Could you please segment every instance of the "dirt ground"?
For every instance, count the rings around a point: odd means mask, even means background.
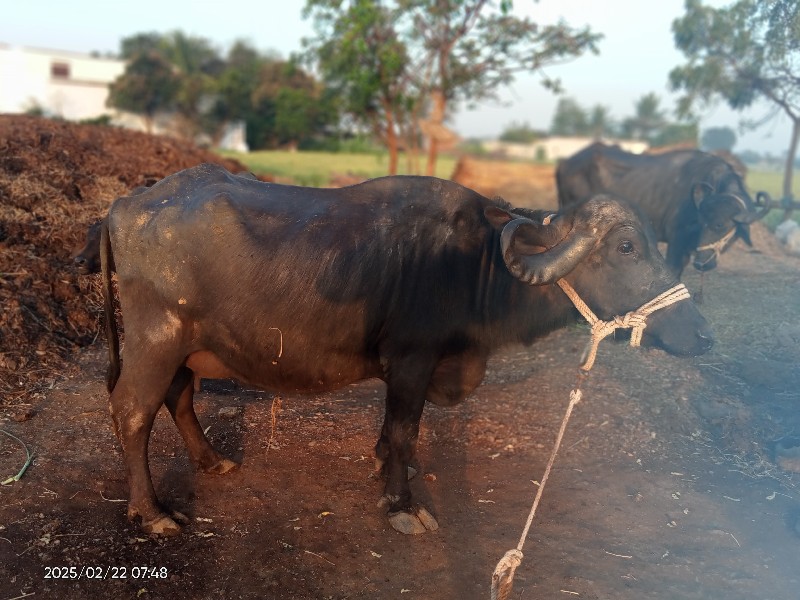
[[[373,448],[382,420],[383,385],[372,380],[326,395],[280,398],[222,381],[206,381],[196,400],[199,417],[213,444],[243,464],[239,471],[222,476],[196,474],[166,410],[159,415],[150,443],[150,464],[159,498],[191,520],[180,537],[150,539],[124,518],[127,489],[120,450],[111,429],[104,383],[106,348],[102,338],[64,356],[58,370],[46,370],[0,404],[0,428],[25,442],[36,458],[21,480],[0,488],[0,600],[25,598],[87,598],[464,599],[489,598],[491,572],[506,551],[516,546],[561,419],[588,334],[586,327],[576,326],[555,333],[527,348],[509,347],[493,358],[484,384],[462,405],[447,409],[429,405],[423,417],[418,454],[419,474],[411,483],[415,497],[439,520],[440,530],[412,537],[393,532],[377,504],[383,484],[370,478]],[[764,228],[755,226],[756,253],[737,245],[703,281],[691,270],[684,279],[692,291],[704,290],[702,310],[713,325],[718,342],[708,355],[686,360],[605,341],[568,429],[516,573],[513,599],[794,599],[800,587],[800,260],[785,256]],[[26,459],[20,443],[0,433],[0,480],[15,474]]]

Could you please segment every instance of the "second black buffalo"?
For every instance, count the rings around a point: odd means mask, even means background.
[[[701,272],[715,268],[718,256],[738,238],[750,245],[749,225],[766,214],[770,201],[765,192],[759,192],[756,202],[750,197],[741,178],[727,162],[715,155],[695,150],[679,150],[661,154],[645,155],[628,153],[617,146],[595,143],[559,163],[556,174],[560,207],[570,207],[585,201],[598,193],[610,193],[637,205],[651,223],[659,241],[668,243],[666,261],[679,276],[694,255],[693,266]]]

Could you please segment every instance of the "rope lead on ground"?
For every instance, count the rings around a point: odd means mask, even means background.
[[[506,600],[513,589],[513,579],[515,570],[521,563],[523,556],[522,550],[545,487],[548,478],[551,471],[558,451],[562,442],[566,427],[574,407],[582,399],[582,393],[579,386],[583,379],[579,376],[578,387],[570,392],[570,400],[564,416],[549,459],[540,483],[526,523],[516,548],[508,551],[498,563],[492,576],[491,600]]]
[[[639,346],[648,316],[654,312],[680,301],[690,298],[690,294],[684,285],[679,283],[635,310],[607,321],[598,318],[578,295],[569,283],[562,279],[556,282],[591,326],[591,340],[579,369],[575,388],[570,393],[570,400],[564,416],[551,454],[517,547],[507,552],[497,565],[492,576],[491,600],[506,600],[512,591],[514,572],[521,563],[523,555],[522,550],[545,486],[563,438],[572,410],[582,397],[581,384],[594,364],[599,344],[603,339],[619,328],[632,328],[630,346]]]

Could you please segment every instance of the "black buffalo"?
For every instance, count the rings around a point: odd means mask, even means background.
[[[555,282],[566,278],[602,320],[636,308],[673,286],[677,280],[657,251],[655,240],[634,209],[602,196],[565,210],[544,226],[539,213],[522,213],[452,182],[426,177],[385,177],[337,190],[278,185],[237,177],[214,165],[204,165],[174,174],[137,196],[119,198],[110,208],[101,246],[110,360],[108,383],[114,426],[124,452],[130,487],[129,517],[140,516],[146,532],[166,534],[178,532],[178,526],[158,505],[147,463],[147,444],[155,415],[163,403],[169,409],[195,463],[204,471],[222,473],[236,465],[216,452],[205,437],[193,410],[191,377],[233,378],[260,388],[285,393],[323,392],[369,377],[386,382],[385,420],[374,452],[386,481],[384,496],[392,524],[401,531],[419,531],[436,526],[426,511],[413,508],[407,472],[414,453],[425,400],[445,406],[459,403],[483,381],[489,352],[506,343],[528,343],[577,319],[579,314]],[[697,355],[709,349],[713,340],[708,325],[692,301],[681,301],[651,315],[641,343],[679,355]],[[116,267],[125,334],[124,356],[121,365],[110,278],[112,260]]]
[[[659,241],[668,243],[666,261],[680,275],[694,253],[694,267],[701,271],[714,269],[719,254],[739,237],[750,246],[749,224],[763,216],[768,208],[755,206],[741,178],[727,162],[714,155],[694,150],[680,150],[661,154],[645,155],[627,153],[617,146],[594,143],[559,164],[556,171],[559,206],[570,207],[600,193],[609,193],[636,204],[651,223]],[[763,191],[756,198],[767,197]]]

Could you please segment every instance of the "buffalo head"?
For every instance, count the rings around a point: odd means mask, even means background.
[[[770,200],[766,192],[759,192],[755,204],[747,194],[735,193],[727,191],[716,191],[709,183],[699,182],[692,185],[692,197],[697,211],[700,228],[698,241],[694,255],[693,266],[700,271],[715,269],[718,255],[727,250],[737,238],[742,239],[748,246],[752,246],[748,225],[764,216],[770,210]]]
[[[100,272],[100,239],[102,220],[98,220],[90,225],[86,234],[86,238],[84,246],[73,254],[73,263],[79,274],[92,274]]]
[[[520,280],[535,286],[551,285],[563,278],[567,280],[593,312],[602,320],[609,320],[638,308],[677,284],[677,279],[658,251],[654,234],[635,208],[607,195],[598,195],[586,202],[563,210],[543,222],[498,210],[487,216],[495,227],[502,227],[501,246],[505,263],[511,274]],[[710,327],[693,302],[684,300],[657,311],[648,318],[641,345],[661,348],[675,355],[698,355],[708,351],[714,342]]]

